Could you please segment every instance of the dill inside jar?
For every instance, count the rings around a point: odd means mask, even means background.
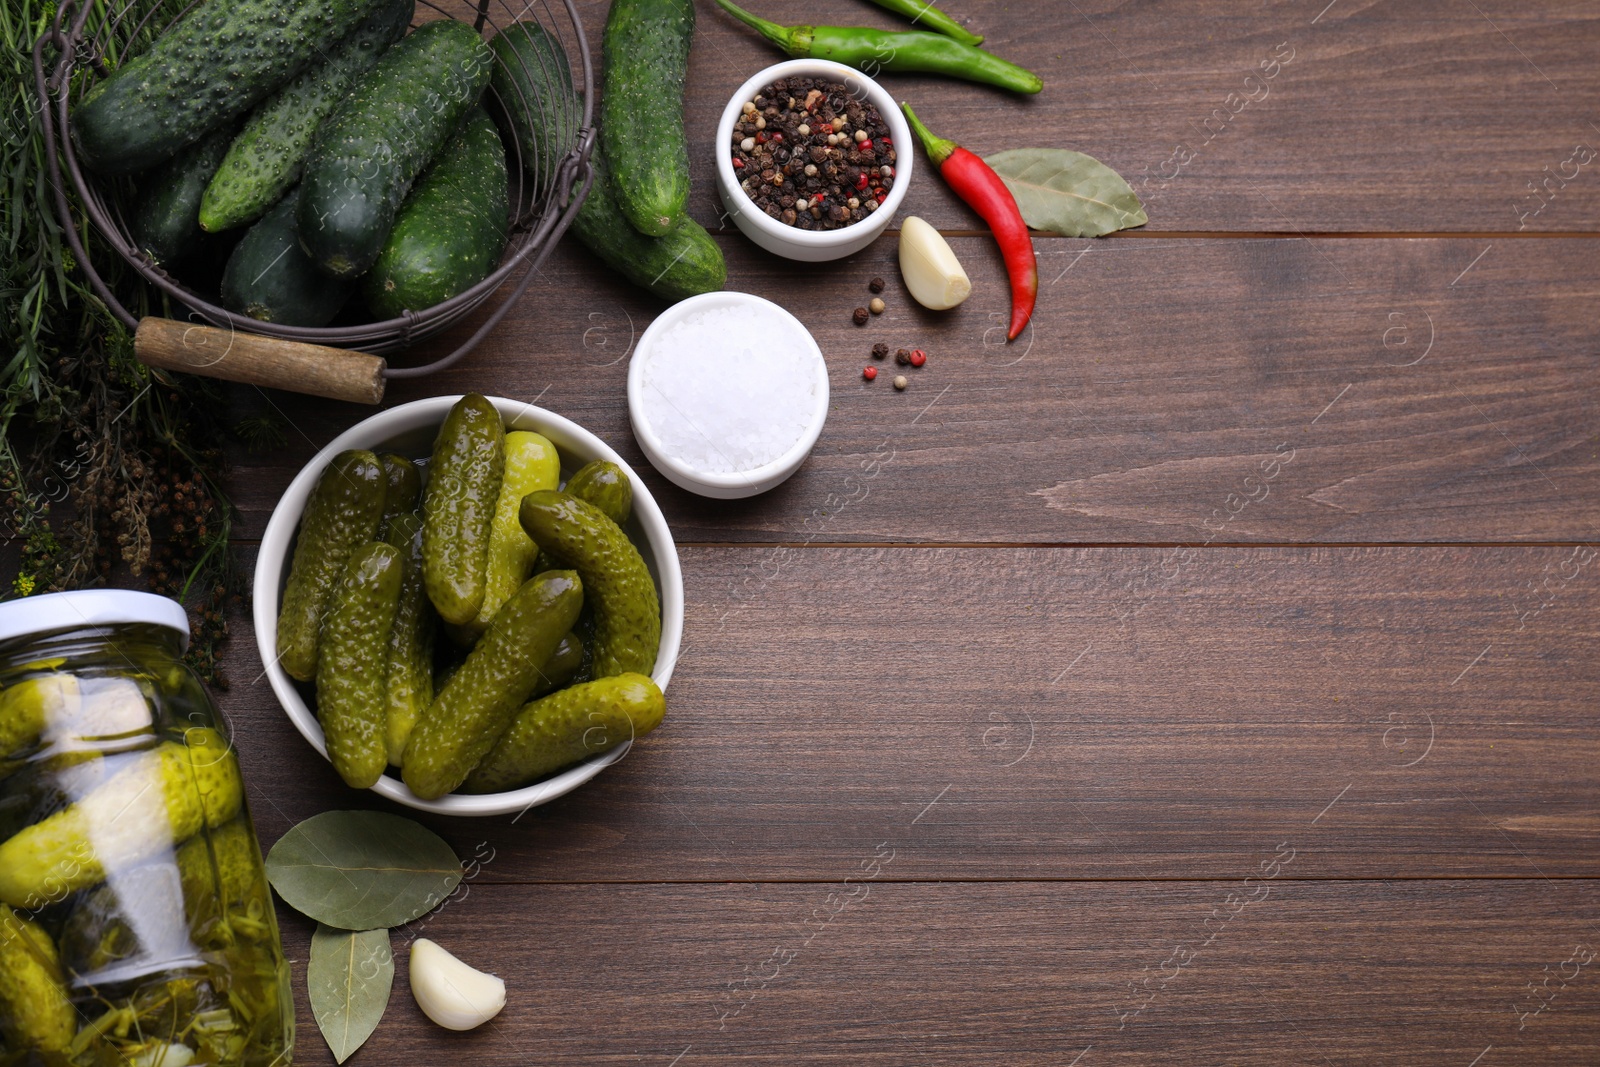
[[[101,590],[35,597],[0,605],[0,1067],[27,1064],[267,1065],[288,1062],[293,1036],[292,1001],[268,887],[231,742],[204,689],[182,660],[189,634],[186,614],[174,601],[143,593]]]

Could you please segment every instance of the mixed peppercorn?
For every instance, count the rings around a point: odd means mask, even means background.
[[[875,212],[887,197],[895,179],[896,152],[886,124],[875,105],[850,96],[845,84],[814,78],[777,79],[744,104],[732,135],[732,163],[744,191],[762,212],[790,226],[807,230],[831,230],[849,226]]]

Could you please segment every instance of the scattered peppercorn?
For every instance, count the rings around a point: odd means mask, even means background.
[[[909,362],[911,366],[920,368],[925,364],[927,358],[925,352],[920,349],[913,349],[909,357]]]
[[[874,380],[877,376],[877,368],[867,365],[863,370],[862,375],[865,380],[870,381]]]
[[[871,351],[872,358],[879,360],[885,359],[888,355],[889,349],[887,343],[879,342],[874,345]]]
[[[907,388],[908,382],[906,376],[900,375],[894,379],[893,384],[896,390],[903,390]]]
[[[871,313],[875,315],[883,313],[886,308],[885,302],[880,298],[874,297],[869,304],[869,309]]]
[[[856,326],[863,326],[868,322],[869,313],[866,307],[857,307],[852,314],[852,320]]]
[[[904,348],[899,348],[895,354],[895,362],[900,365],[906,365],[910,363],[910,351]]]
[[[868,287],[871,292],[875,293],[879,293],[883,292],[886,286],[885,280],[881,277],[874,277],[869,283]]]

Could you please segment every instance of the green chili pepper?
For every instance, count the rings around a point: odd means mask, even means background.
[[[972,33],[948,15],[925,0],[870,0],[878,6],[906,17],[914,24],[919,24],[967,45],[976,46],[983,42],[984,37]]]
[[[870,75],[880,71],[937,73],[1031,95],[1042,90],[1043,82],[1036,74],[989,53],[940,34],[921,31],[887,32],[864,27],[780,26],[746,12],[728,0],[716,0],[721,7],[793,57],[809,57],[833,60],[862,70]]]

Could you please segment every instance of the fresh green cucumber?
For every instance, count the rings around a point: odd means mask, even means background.
[[[565,49],[537,20],[512,23],[488,42],[498,61],[491,75],[491,88],[516,142],[513,165],[519,165],[533,178],[535,186],[548,190],[566,153],[576,144],[581,113]]]
[[[601,145],[597,144],[591,156],[594,177],[591,189],[573,223],[571,232],[606,264],[638,286],[674,302],[695,295],[722,289],[726,281],[726,264],[719,246],[699,224],[688,217],[662,238],[645,237],[625,217],[619,205],[611,172]]]
[[[659,238],[686,219],[689,188],[689,164],[683,112],[688,56],[694,30],[694,0],[613,0],[603,36],[604,76],[600,138],[615,173],[617,202],[623,214],[640,233]]]
[[[504,251],[509,218],[509,203],[505,152],[497,129],[482,108],[474,108],[463,125],[417,182],[400,211],[379,258],[362,283],[368,307],[380,320],[399,317],[407,310],[418,311],[437,305],[471,288],[495,270]]]
[[[383,0],[326,0],[288,4],[273,0],[209,0],[197,5],[143,54],[123,64],[74,109],[72,127],[80,160],[101,174],[132,174],[159,164],[211,131],[239,117],[318,58],[329,42],[342,38],[375,12]]]
[[[208,232],[219,232],[260,218],[295,182],[318,127],[355,83],[406,30],[414,10],[414,0],[383,0],[380,9],[327,52],[327,59],[303,71],[257,108],[235,139],[204,192],[199,209],[199,225]]]
[[[228,149],[231,131],[219,131],[209,135],[193,148],[187,149],[142,180],[130,225],[131,232],[138,247],[159,265],[166,266],[182,260],[195,251],[204,235],[198,220],[198,213],[203,194]]]
[[[300,246],[297,236],[296,214],[300,193],[296,188],[248,231],[230,255],[222,280],[222,301],[225,308],[261,321],[294,326],[321,327],[333,319],[354,289],[353,281],[330,278],[319,271]]]
[[[382,252],[400,206],[413,182],[449,139],[487,84],[494,56],[471,25],[444,18],[424,25],[387,51],[319,129],[303,171],[299,217],[301,242],[321,269],[336,277],[352,277],[368,270]]]

